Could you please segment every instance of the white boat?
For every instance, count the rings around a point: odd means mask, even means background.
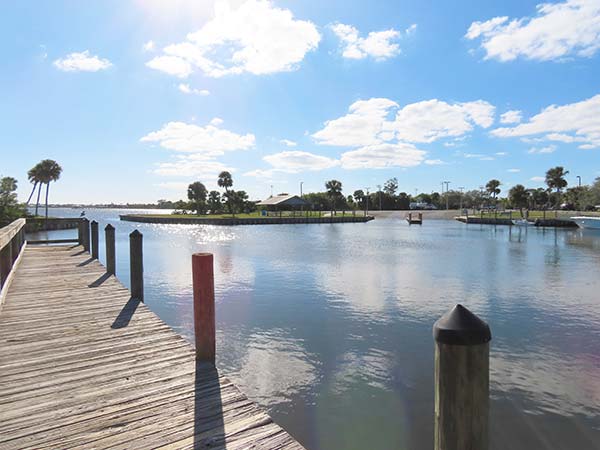
[[[527,221],[529,220],[524,219],[520,219],[518,220],[514,220],[512,221],[513,225],[518,226],[532,226],[535,224],[532,222]]]
[[[600,217],[582,216],[577,216],[569,218],[576,223],[580,228],[591,229],[600,229]]]

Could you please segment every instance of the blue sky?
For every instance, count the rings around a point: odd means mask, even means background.
[[[517,183],[540,187],[545,170],[559,164],[568,168],[570,185],[578,174],[587,184],[600,174],[600,0],[575,0],[542,4],[534,2],[432,1],[349,2],[345,1],[214,1],[106,0],[100,1],[4,2],[0,18],[2,66],[0,73],[0,120],[2,133],[0,174],[14,176],[20,181],[19,196],[25,200],[30,190],[25,172],[39,160],[52,157],[64,167],[62,179],[51,188],[51,202],[140,202],[184,198],[186,184],[199,179],[213,190],[219,170],[232,170],[235,188],[245,190],[255,199],[266,197],[272,191],[297,193],[302,180],[305,192],[321,190],[326,179],[340,179],[347,194],[368,187],[372,190],[394,175],[405,192],[440,190],[440,181],[451,180],[450,188],[476,189],[492,177],[502,180],[504,190]]]

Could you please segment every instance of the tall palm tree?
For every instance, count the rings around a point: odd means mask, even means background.
[[[332,211],[335,212],[336,199],[340,197],[342,192],[342,183],[337,180],[331,180],[327,182],[326,181],[325,185],[328,195],[331,199],[332,203]]]
[[[561,190],[566,187],[568,183],[565,178],[569,171],[565,171],[562,166],[558,166],[548,170],[545,177],[545,181],[549,189],[556,189],[556,201],[555,205],[557,206],[560,204]]]
[[[39,163],[38,163],[28,171],[27,175],[30,182],[31,183],[33,183],[33,187],[29,197],[26,203],[27,206],[29,204],[34,193],[36,188],[40,182],[39,177],[40,168],[39,167]]]
[[[495,204],[497,195],[500,194],[501,190],[499,187],[501,183],[498,179],[493,179],[488,181],[486,185],[486,191],[492,196],[494,200],[494,204]]]
[[[234,214],[232,206],[232,196],[230,195],[229,188],[231,188],[233,184],[231,173],[227,171],[222,171],[218,177],[218,186],[224,188],[226,192],[225,195],[226,201],[230,214]]]
[[[45,207],[45,214],[46,220],[48,217],[48,209],[49,187],[50,183],[59,179],[62,172],[62,167],[54,160],[47,159],[39,162],[39,172],[40,184],[46,184]],[[37,214],[37,205],[36,207],[36,216]],[[39,190],[38,192],[38,200],[39,198]]]

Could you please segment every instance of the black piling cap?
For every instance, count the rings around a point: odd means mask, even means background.
[[[487,343],[491,340],[491,332],[489,326],[466,308],[459,304],[442,316],[433,326],[433,335],[436,342],[453,345],[475,345]]]
[[[105,228],[105,230],[114,230],[114,228],[111,224],[107,224]]]
[[[142,233],[141,233],[136,229],[129,234],[130,238],[140,238],[142,237]]]

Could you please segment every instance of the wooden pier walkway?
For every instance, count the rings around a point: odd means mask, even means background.
[[[113,276],[108,276],[104,267],[80,246],[25,246],[0,310],[0,449],[88,448],[135,449],[150,448],[303,449],[298,443],[211,365],[196,363],[194,350],[190,344],[174,332],[142,303],[132,299],[129,291]]]

